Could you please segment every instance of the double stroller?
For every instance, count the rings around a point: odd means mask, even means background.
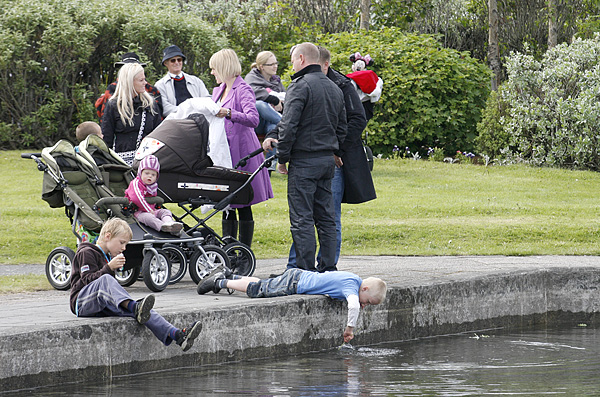
[[[133,236],[125,251],[126,265],[114,274],[121,285],[130,286],[141,277],[151,291],[158,292],[181,280],[188,270],[193,281],[197,283],[217,267],[225,267],[240,275],[253,275],[257,261],[250,248],[230,236],[221,236],[206,224],[209,219],[232,204],[247,204],[254,198],[250,182],[261,169],[269,166],[272,158],[266,159],[254,173],[213,166],[207,154],[208,127],[204,116],[194,119],[168,120],[143,140],[136,156],[137,161],[150,153],[158,157],[161,164],[158,196],[147,200],[154,204],[177,203],[184,215],[173,217],[184,224],[184,230],[179,237],[158,231],[138,222],[133,215],[135,208],[124,196],[124,192],[135,176],[133,168],[129,166],[96,135],[90,135],[76,148],[68,141],[62,140],[38,153],[23,153],[21,157],[35,160],[38,170],[44,171],[42,197],[52,208],[64,207],[78,245],[84,241],[95,242],[105,219],[116,216],[122,218],[131,226]],[[51,251],[46,262],[46,276],[53,287],[62,291],[70,288],[71,266],[75,253],[71,248],[62,246]],[[204,218],[194,213],[199,208],[212,208]],[[257,150],[246,157],[256,155],[263,151]]]

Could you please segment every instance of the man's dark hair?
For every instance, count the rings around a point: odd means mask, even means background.
[[[330,63],[331,58],[331,54],[329,50],[328,51],[325,47],[319,46],[318,45],[319,55],[319,62],[322,66],[325,62],[329,62]]]

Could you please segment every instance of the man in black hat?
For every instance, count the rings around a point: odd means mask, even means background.
[[[201,79],[193,75],[187,74],[182,71],[183,63],[186,58],[179,47],[175,45],[171,45],[164,50],[162,62],[168,69],[168,73],[162,78],[156,82],[156,86],[162,94],[163,115],[166,117],[171,113],[177,111],[177,106],[189,98],[202,97],[210,97],[209,93]]]
[[[114,93],[116,88],[117,82],[112,82],[107,88],[103,94],[96,101],[95,105],[98,117],[101,119],[104,112],[105,105],[106,103]],[[127,63],[139,63],[143,68],[147,64],[140,62],[139,56],[134,52],[123,53],[120,62],[115,62],[113,66],[119,67]],[[162,106],[161,95],[158,89],[150,84],[146,83],[145,90],[154,97],[162,114]]]

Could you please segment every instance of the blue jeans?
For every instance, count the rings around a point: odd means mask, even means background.
[[[112,275],[106,274],[87,285],[79,292],[76,305],[77,317],[105,317],[109,316],[128,317],[135,317],[134,313],[122,308],[121,303],[127,300],[134,300],[124,289]],[[144,325],[151,330],[156,337],[165,345],[169,345],[172,341],[170,334],[171,329],[175,327],[165,320],[163,317],[153,310],[151,310],[150,318]]]
[[[334,265],[337,265],[341,250],[342,235],[341,214],[341,204],[345,187],[344,182],[344,172],[343,167],[336,167],[335,172],[331,187],[333,198],[335,211],[336,233],[336,252]],[[287,269],[296,268],[296,253],[294,244],[293,242],[289,252]],[[336,268],[327,270],[321,267],[321,253],[320,248],[317,257],[317,270],[321,272],[334,270],[338,270]]]
[[[256,105],[259,115],[259,125],[255,129],[256,134],[260,136],[264,136],[265,135],[277,126],[283,116],[275,110],[271,105],[266,102],[260,100],[256,100]],[[266,157],[269,157],[275,155],[276,151],[274,148],[266,152]],[[274,161],[269,169],[274,170],[277,163],[278,162]]]
[[[303,271],[299,269],[288,269],[280,276],[273,278],[259,280],[258,282],[250,282],[245,293],[251,298],[258,298],[283,296],[296,294],[298,282]]]

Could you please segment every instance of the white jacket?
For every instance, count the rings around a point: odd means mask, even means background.
[[[177,110],[177,105],[174,86],[172,78],[168,74],[156,82],[155,86],[159,91],[161,95],[163,108],[163,116],[167,116],[171,113]],[[186,82],[186,86],[189,92],[194,98],[199,97],[211,97],[204,83],[198,77],[188,74],[182,72]]]

